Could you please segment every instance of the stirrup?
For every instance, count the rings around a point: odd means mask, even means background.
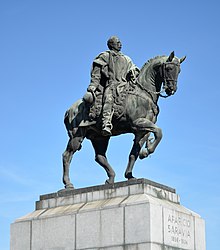
[[[102,135],[105,136],[111,136],[112,135],[111,130],[110,128],[106,126],[106,128],[105,126],[102,130]]]

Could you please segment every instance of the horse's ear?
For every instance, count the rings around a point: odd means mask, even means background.
[[[172,51],[167,60],[167,62],[172,62],[172,61],[174,57],[175,56],[174,51]]]
[[[186,56],[185,56],[181,58],[180,59],[180,65],[186,58]]]

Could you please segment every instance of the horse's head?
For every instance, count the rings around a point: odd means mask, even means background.
[[[160,72],[163,83],[164,84],[163,87],[165,91],[168,96],[172,95],[176,92],[177,88],[177,82],[178,76],[180,72],[180,64],[187,58],[185,57],[184,57],[180,59],[176,57],[175,58],[174,52],[171,52],[171,53],[168,58],[164,63],[162,63]]]

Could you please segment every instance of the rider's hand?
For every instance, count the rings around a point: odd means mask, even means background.
[[[90,85],[87,89],[88,92],[94,92],[96,89],[96,87],[91,85],[91,87]]]
[[[127,75],[126,77],[127,81],[133,81],[135,78],[133,72],[133,70],[130,70]]]
[[[83,97],[83,100],[87,103],[92,104],[94,101],[94,97],[91,91],[87,91]]]

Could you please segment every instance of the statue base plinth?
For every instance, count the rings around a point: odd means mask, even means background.
[[[16,220],[11,226],[11,250],[108,250],[176,250],[180,249],[195,250],[205,250],[205,224],[203,219],[197,214],[181,205],[179,198],[174,189],[145,179],[138,179],[133,181],[118,182],[113,185],[104,185],[72,190],[62,190],[55,193],[40,196],[40,200],[36,202],[36,210],[29,214]]]

